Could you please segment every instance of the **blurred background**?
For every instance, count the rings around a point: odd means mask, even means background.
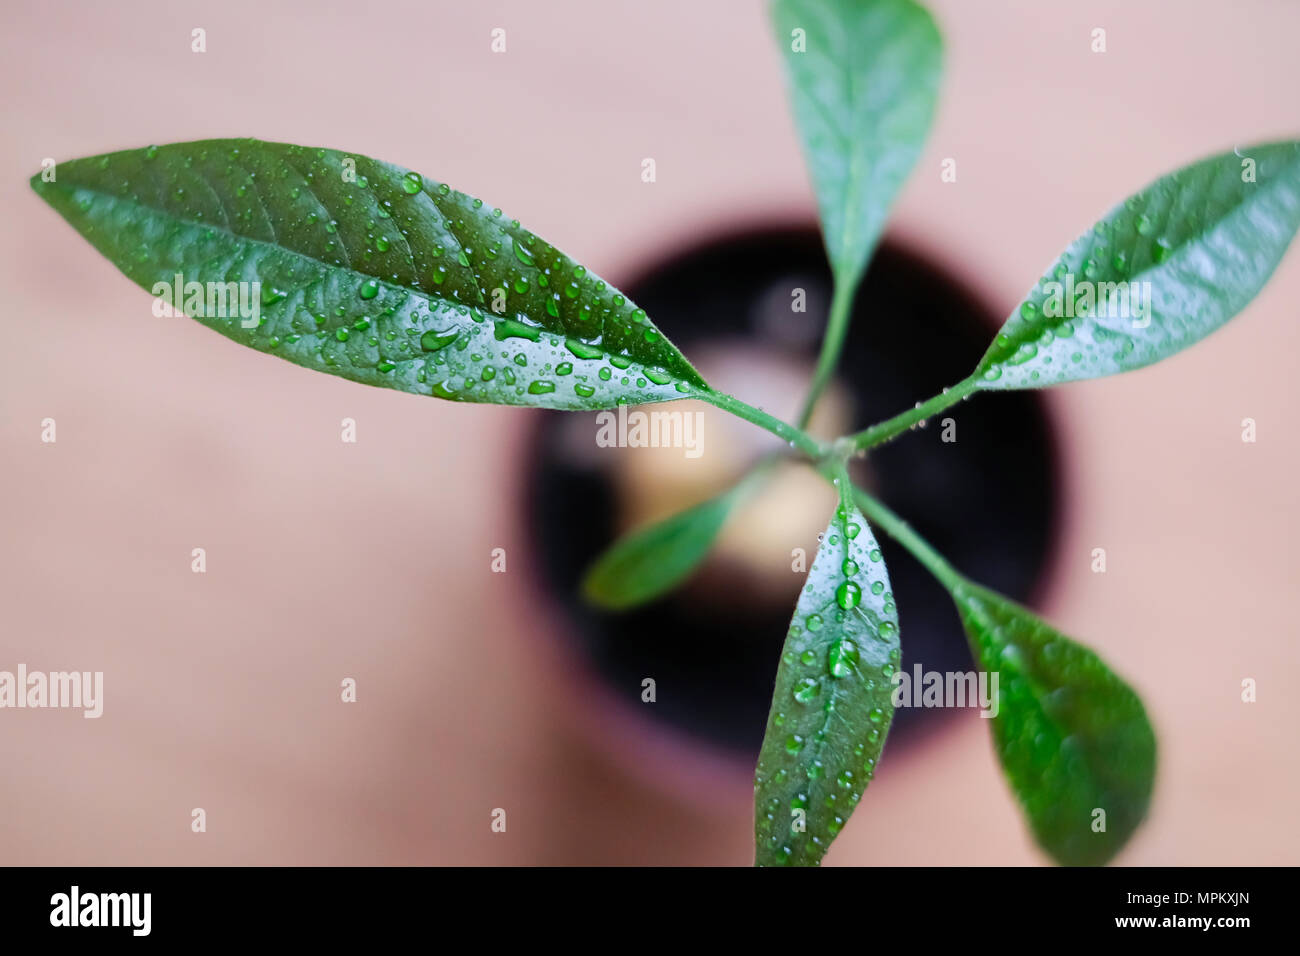
[[[804,282],[814,315],[819,281],[813,206],[761,3],[134,2],[94,6],[59,1],[6,8],[0,40],[3,330],[8,360],[0,387],[0,669],[104,671],[104,716],[88,721],[76,710],[0,710],[0,864],[746,864],[752,857],[751,764],[781,635],[761,621],[708,609],[698,636],[664,626],[720,595],[793,595],[790,549],[813,546],[830,508],[818,483],[785,474],[732,527],[700,580],[639,624],[589,614],[573,600],[571,583],[588,551],[617,530],[703,497],[765,447],[754,433],[709,416],[704,456],[596,448],[592,428],[546,413],[438,402],[347,383],[247,351],[193,323],[153,317],[150,302],[27,188],[41,162],[169,141],[240,135],[348,149],[416,168],[501,207],[639,300],[719,384],[776,413],[791,413],[817,332],[774,321],[771,300]],[[865,479],[957,553],[967,574],[1007,588],[1101,654],[1142,693],[1161,745],[1151,817],[1117,862],[1129,864],[1298,864],[1300,775],[1293,735],[1300,703],[1281,678],[1296,671],[1299,437],[1285,415],[1300,397],[1300,253],[1292,250],[1255,304],[1209,341],[1153,369],[1022,398],[990,396],[957,412],[970,436],[1012,434],[1007,448],[968,438],[944,452],[933,427],[903,438]],[[1297,134],[1299,6],[1285,1],[1090,3],[933,0],[948,63],[934,132],[894,215],[889,248],[870,278],[958,366],[1066,244],[1113,204],[1160,174],[1215,151]],[[903,726],[827,864],[1040,864],[974,712]],[[821,427],[861,427],[932,392],[917,375],[880,377],[918,362],[916,347],[874,339],[867,309]],[[960,632],[941,592],[901,593],[904,653],[960,662]],[[706,309],[681,289],[718,292],[707,276],[744,292]],[[897,500],[919,474],[936,514]],[[640,674],[659,680],[659,702],[641,702]],[[357,443],[340,442],[341,419],[357,421]],[[989,503],[964,526],[962,499]],[[576,502],[589,504],[590,523],[567,522]],[[1258,682],[1258,702],[1241,703],[1244,678]],[[207,572],[191,572],[192,549],[206,549]],[[1242,443],[1242,419],[1257,421],[1258,441]],[[656,160],[656,182],[641,182],[642,159]],[[57,421],[57,443],[41,442],[45,418]],[[205,809],[207,832],[191,831],[192,809]],[[356,680],[356,703],[339,700],[344,679]],[[939,179],[946,158],[957,160],[957,182]],[[206,31],[206,53],[190,51],[195,27]],[[505,29],[506,52],[492,53],[492,29]],[[1094,548],[1107,551],[1107,572],[1092,572]],[[1106,30],[1107,52],[1091,52],[1096,27]]]

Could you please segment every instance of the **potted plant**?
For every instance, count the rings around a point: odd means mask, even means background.
[[[711,385],[636,303],[495,208],[412,171],[351,153],[247,140],[211,140],[133,150],[66,162],[32,178],[35,190],[128,276],[160,300],[242,344],[354,381],[452,400],[571,410],[610,410],[694,398],[780,437],[787,457],[805,464],[834,488],[837,499],[785,636],[755,784],[756,861],[815,865],[847,821],[875,771],[896,707],[912,693],[902,651],[899,609],[875,534],[880,530],[911,552],[950,594],[977,660],[999,758],[1039,844],[1060,863],[1103,863],[1121,848],[1146,813],[1155,774],[1155,739],[1138,696],[1093,653],[1020,606],[963,575],[880,498],[852,481],[850,463],[980,392],[1042,388],[1142,368],[1196,343],[1243,309],[1270,277],[1300,224],[1300,143],[1279,141],[1217,154],[1161,177],[1117,205],[1064,251],[1035,283],[970,372],[915,407],[827,442],[807,429],[841,359],[860,280],[881,236],[893,198],[911,169],[932,120],[941,60],[939,35],[926,11],[909,0],[780,0],[773,6],[794,108],[818,199],[833,288],[823,345],[801,410],[790,422]],[[722,495],[618,541],[592,569],[584,590],[592,600],[620,608],[646,601],[681,583],[698,564],[743,496],[777,466],[771,457]]]

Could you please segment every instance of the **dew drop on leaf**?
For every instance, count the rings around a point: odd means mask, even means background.
[[[861,587],[853,581],[846,581],[840,585],[836,592],[836,600],[840,607],[846,610],[851,610],[859,605],[861,597]]]
[[[838,678],[848,677],[852,674],[860,659],[860,653],[856,645],[853,641],[845,639],[834,643],[828,651],[828,667],[832,675]]]

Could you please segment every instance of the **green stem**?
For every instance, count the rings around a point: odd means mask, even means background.
[[[883,503],[862,489],[854,487],[854,496],[859,508],[874,526],[883,530],[902,545],[943,584],[951,591],[960,586],[965,580],[944,557],[914,531],[906,522]]]
[[[720,409],[752,423],[776,435],[815,461],[820,460],[827,452],[827,447],[809,435],[800,428],[795,427],[726,393],[710,390],[692,392],[693,397],[698,398]]]
[[[848,328],[856,283],[836,281],[825,335],[811,385],[798,420],[800,429],[806,428],[817,402],[829,383],[838,362]]]
[[[978,382],[972,378],[967,378],[936,396],[900,414],[853,435],[849,439],[856,449],[862,450],[884,443],[969,396],[978,388]]]

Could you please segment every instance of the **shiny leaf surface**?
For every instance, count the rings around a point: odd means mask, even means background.
[[[755,781],[756,861],[759,865],[817,865],[857,804],[875,770],[892,720],[891,677],[900,662],[898,618],[886,569],[874,537],[859,509],[842,504],[825,532],[797,605],[784,647]]]
[[[773,6],[773,24],[783,56],[794,115],[817,197],[826,246],[838,284],[855,287],[885,225],[887,214],[918,158],[931,126],[942,68],[942,42],[930,14],[910,0],[778,0]]]
[[[962,581],[951,590],[978,664],[984,672],[998,674],[998,708],[990,721],[996,750],[1038,843],[1058,862],[1075,866],[1106,863],[1121,849],[1145,816],[1152,792],[1156,762],[1156,740],[1138,695],[1091,651],[1063,635],[1028,610],[987,589]]]
[[[213,140],[133,150],[59,163],[53,183],[33,176],[32,188],[131,279],[156,294],[179,287],[170,304],[237,342],[307,367],[371,385],[455,400],[566,409],[592,409],[673,399],[707,387],[687,361],[640,310],[609,285],[493,207],[405,168],[344,152],[249,140]],[[184,285],[201,282],[196,299]]]
[[[1104,376],[1147,366],[1189,347],[1224,324],[1250,302],[1268,280],[1300,226],[1300,142],[1282,142],[1215,156],[1163,177],[1111,210],[1096,226],[1073,243],[1010,316],[973,375],[983,389],[1030,388]]]

